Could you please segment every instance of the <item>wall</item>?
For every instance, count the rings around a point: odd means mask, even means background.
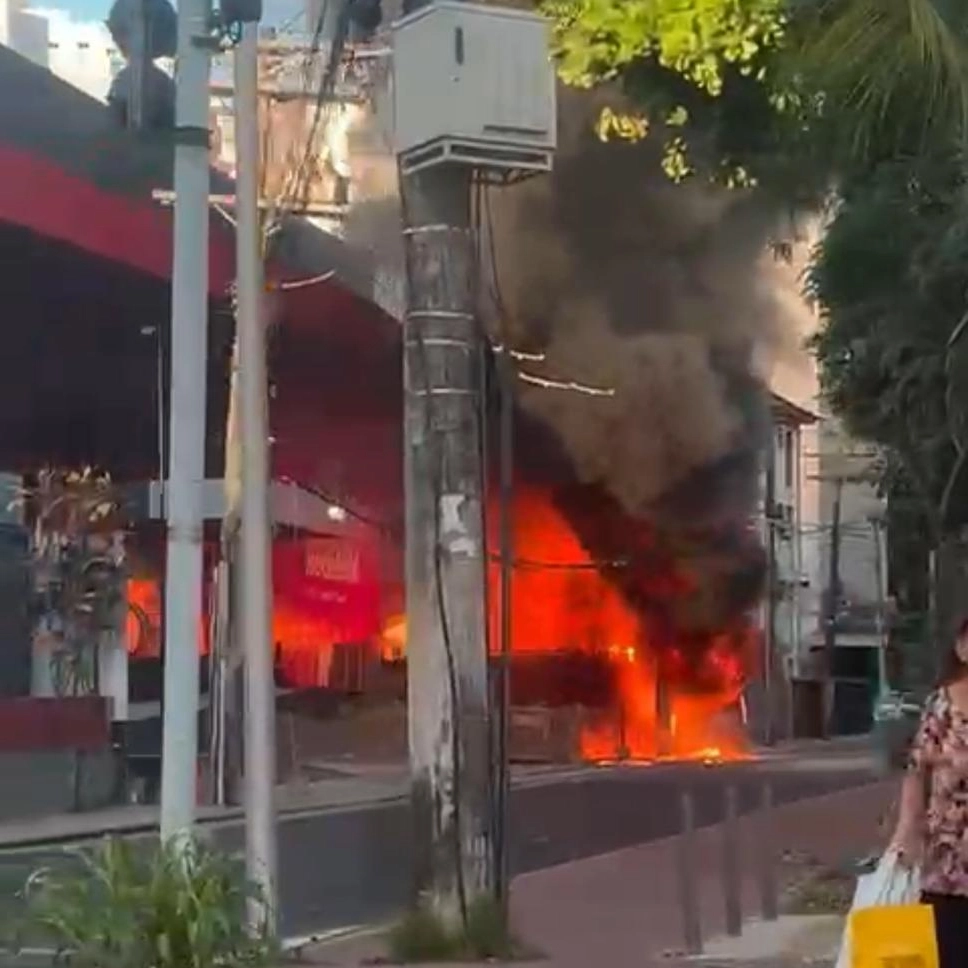
[[[871,608],[877,604],[879,595],[879,578],[876,565],[876,552],[871,520],[883,513],[883,505],[873,486],[855,479],[868,469],[876,454],[871,447],[854,442],[844,434],[834,419],[826,419],[821,427],[819,468],[821,479],[821,504],[824,521],[832,521],[837,477],[846,476],[841,491],[840,579],[845,604],[850,607]],[[822,547],[822,564],[825,586],[829,567],[831,543],[828,529]]]
[[[48,21],[44,16],[28,11],[23,0],[0,0],[0,42],[40,66],[48,67],[48,52],[49,34]]]
[[[119,767],[113,751],[78,754],[69,750],[40,751],[0,753],[0,770],[4,778],[4,794],[0,801],[0,822],[99,809],[116,803],[119,786]],[[79,772],[75,796],[75,767]]]
[[[802,296],[802,279],[810,249],[818,237],[819,227],[813,223],[801,227],[802,237],[793,247],[789,261],[778,259],[770,253],[764,255],[765,269],[784,320],[784,328],[774,334],[771,342],[762,348],[760,367],[768,384],[773,391],[795,405],[815,414],[821,410],[819,379],[815,362],[805,343],[818,328],[818,315]],[[808,649],[808,638],[817,621],[822,572],[820,535],[823,519],[819,482],[813,460],[819,448],[816,425],[805,425],[798,429],[794,467],[797,501],[794,526],[796,548],[789,551],[796,564],[790,577],[796,582],[795,593],[796,624],[798,639],[796,665],[800,665]]]

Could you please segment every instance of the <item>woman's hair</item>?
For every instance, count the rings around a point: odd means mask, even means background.
[[[968,614],[960,620],[956,630],[954,643],[948,651],[943,662],[940,679],[940,686],[949,685],[956,681],[968,672],[968,665],[961,658],[958,653],[958,642],[968,634]]]

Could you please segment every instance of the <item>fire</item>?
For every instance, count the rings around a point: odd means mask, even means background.
[[[740,759],[748,755],[748,747],[741,726],[737,705],[744,681],[738,665],[732,667],[730,675],[717,680],[715,687],[696,692],[693,684],[673,679],[662,685],[660,653],[639,654],[634,648],[614,646],[607,650],[618,680],[616,707],[585,725],[581,737],[581,754],[586,760],[608,762],[620,760],[691,760],[709,763]],[[713,651],[707,660],[710,665],[716,665],[723,660]]]
[[[399,661],[405,656],[407,627],[405,615],[395,615],[386,620],[380,635],[380,651],[382,661],[387,662]]]
[[[740,759],[750,755],[739,710],[746,675],[753,666],[759,637],[751,619],[740,611],[718,626],[719,613],[709,607],[710,587],[714,590],[718,572],[692,574],[668,553],[648,547],[647,563],[621,584],[613,578],[621,564],[594,560],[565,515],[543,490],[520,488],[515,496],[515,565],[512,577],[511,649],[513,702],[515,670],[526,674],[528,659],[542,653],[565,664],[569,656],[600,657],[612,679],[607,707],[590,686],[583,708],[578,752],[588,762],[684,760],[711,763]],[[406,619],[399,614],[385,622],[380,650],[386,660],[402,658],[406,650]],[[489,573],[490,643],[495,652],[500,643],[499,570],[495,562]],[[575,701],[554,696],[555,684],[546,681],[544,703],[554,705]],[[631,606],[630,581],[639,582],[641,607]],[[700,604],[691,607],[689,595],[695,595]],[[491,509],[490,522],[497,522],[496,509]],[[637,538],[648,543],[648,533]],[[634,547],[636,535],[627,540]]]

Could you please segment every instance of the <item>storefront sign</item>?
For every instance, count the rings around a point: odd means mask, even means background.
[[[338,539],[312,539],[306,542],[305,559],[305,573],[307,577],[337,583],[355,583],[360,580],[359,553],[357,549],[345,542]]]

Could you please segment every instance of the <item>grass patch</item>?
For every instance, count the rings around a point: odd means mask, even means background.
[[[444,924],[438,916],[426,907],[419,907],[408,914],[391,929],[387,937],[388,950],[391,962],[399,964],[416,963],[490,961],[512,961],[532,958],[536,955],[522,946],[510,931],[504,920],[500,905],[491,897],[479,897],[469,905],[466,924],[455,930]]]

